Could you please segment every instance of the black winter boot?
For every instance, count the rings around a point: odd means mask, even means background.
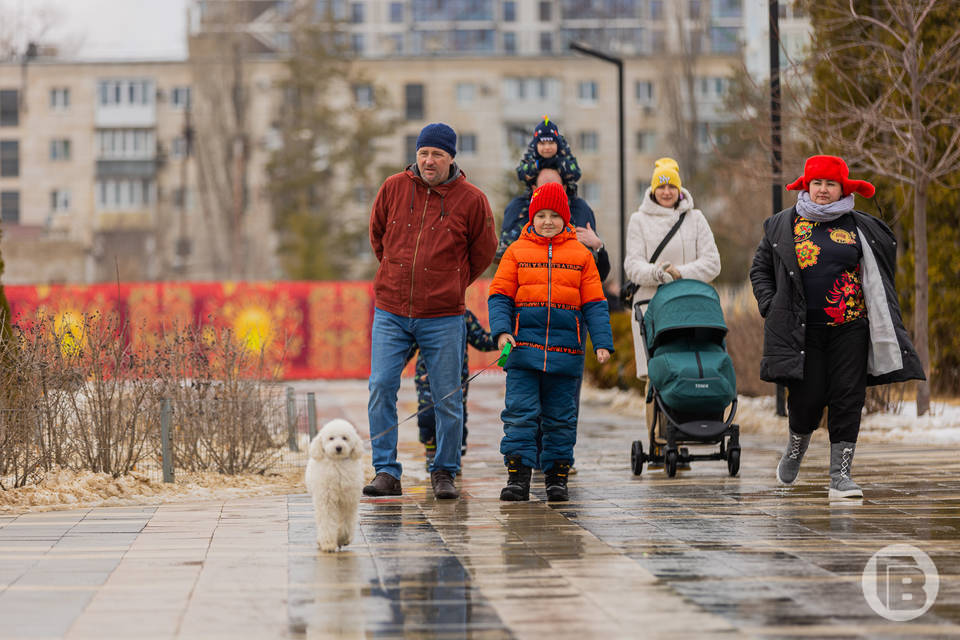
[[[571,465],[566,461],[556,461],[550,470],[544,472],[544,476],[547,498],[549,502],[561,502],[569,500],[567,485],[569,470]]]
[[[521,460],[519,456],[511,456],[506,459],[506,463],[508,471],[508,479],[507,484],[502,490],[500,496],[500,501],[528,501],[530,488],[531,468],[522,465]]]

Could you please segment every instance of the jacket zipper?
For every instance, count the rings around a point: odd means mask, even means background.
[[[428,187],[422,214],[420,226],[418,233],[411,265],[411,283],[408,307],[408,311],[412,316],[412,308],[414,289],[414,283],[417,253],[419,248],[419,242],[422,235],[429,198],[432,190]]]
[[[549,338],[552,292],[552,240],[550,240],[548,246],[548,261],[547,265],[548,275],[547,317],[545,341],[544,346],[544,360],[543,371],[546,372],[547,368],[547,361]]]
[[[576,322],[576,328],[577,332],[578,344],[582,343],[581,335],[580,330],[580,325],[579,318],[575,318]]]
[[[702,363],[700,356],[699,351],[695,351],[695,355],[698,367],[699,372],[699,376],[701,379],[704,377],[704,373]]]

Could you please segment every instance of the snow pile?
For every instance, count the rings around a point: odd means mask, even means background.
[[[917,418],[915,402],[905,402],[901,404],[899,412],[887,412],[868,414],[863,416],[860,440],[874,442],[895,442],[933,444],[960,443],[960,405],[943,402],[933,402],[929,414]],[[755,397],[739,396],[735,421],[745,434],[754,433],[781,435],[785,433],[788,425],[787,418],[776,415],[774,396]],[[645,408],[644,398],[635,392],[613,389],[599,389],[583,386],[582,402],[586,405],[605,405],[621,415],[634,416],[642,415]]]
[[[39,484],[0,492],[0,513],[43,511],[54,509],[139,504],[153,504],[170,501],[220,499],[237,496],[251,496],[303,492],[302,471],[297,470],[271,475],[227,476],[211,472],[179,474],[174,484],[159,482],[136,473],[114,479],[108,474],[83,471],[60,470],[48,473]]]

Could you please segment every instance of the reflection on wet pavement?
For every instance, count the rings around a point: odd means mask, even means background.
[[[463,499],[436,502],[422,473],[405,473],[403,497],[362,500],[355,541],[340,553],[324,554],[316,548],[312,506],[306,494],[148,507],[104,508],[0,517],[0,638],[333,638],[587,638],[948,637],[960,632],[960,448],[868,444],[858,447],[854,475],[866,491],[864,500],[829,502],[826,494],[828,449],[824,433],[815,435],[796,486],[777,487],[773,475],[781,443],[744,433],[741,475],[730,478],[722,462],[698,461],[671,479],[660,469],[633,476],[629,468],[629,443],[638,437],[642,418],[618,415],[604,406],[584,405],[568,503],[547,504],[541,475],[535,472],[530,503],[501,503],[498,498],[506,474],[498,450],[503,379],[480,377],[470,392],[470,447],[459,482]],[[864,598],[862,577],[872,555],[892,544],[910,544],[929,555],[939,577],[939,592],[930,609],[915,619],[899,622],[882,617]],[[364,416],[364,382],[312,383],[325,415]],[[927,577],[900,555],[875,574],[882,592],[922,597]],[[401,429],[401,447],[408,470],[421,464],[414,424]],[[904,610],[913,605],[904,597],[885,601]],[[415,404],[412,387],[400,391]]]

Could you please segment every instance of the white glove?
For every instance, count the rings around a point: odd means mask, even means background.
[[[673,277],[668,273],[658,266],[655,270],[654,275],[656,279],[659,283],[664,284],[669,283],[673,281]]]

